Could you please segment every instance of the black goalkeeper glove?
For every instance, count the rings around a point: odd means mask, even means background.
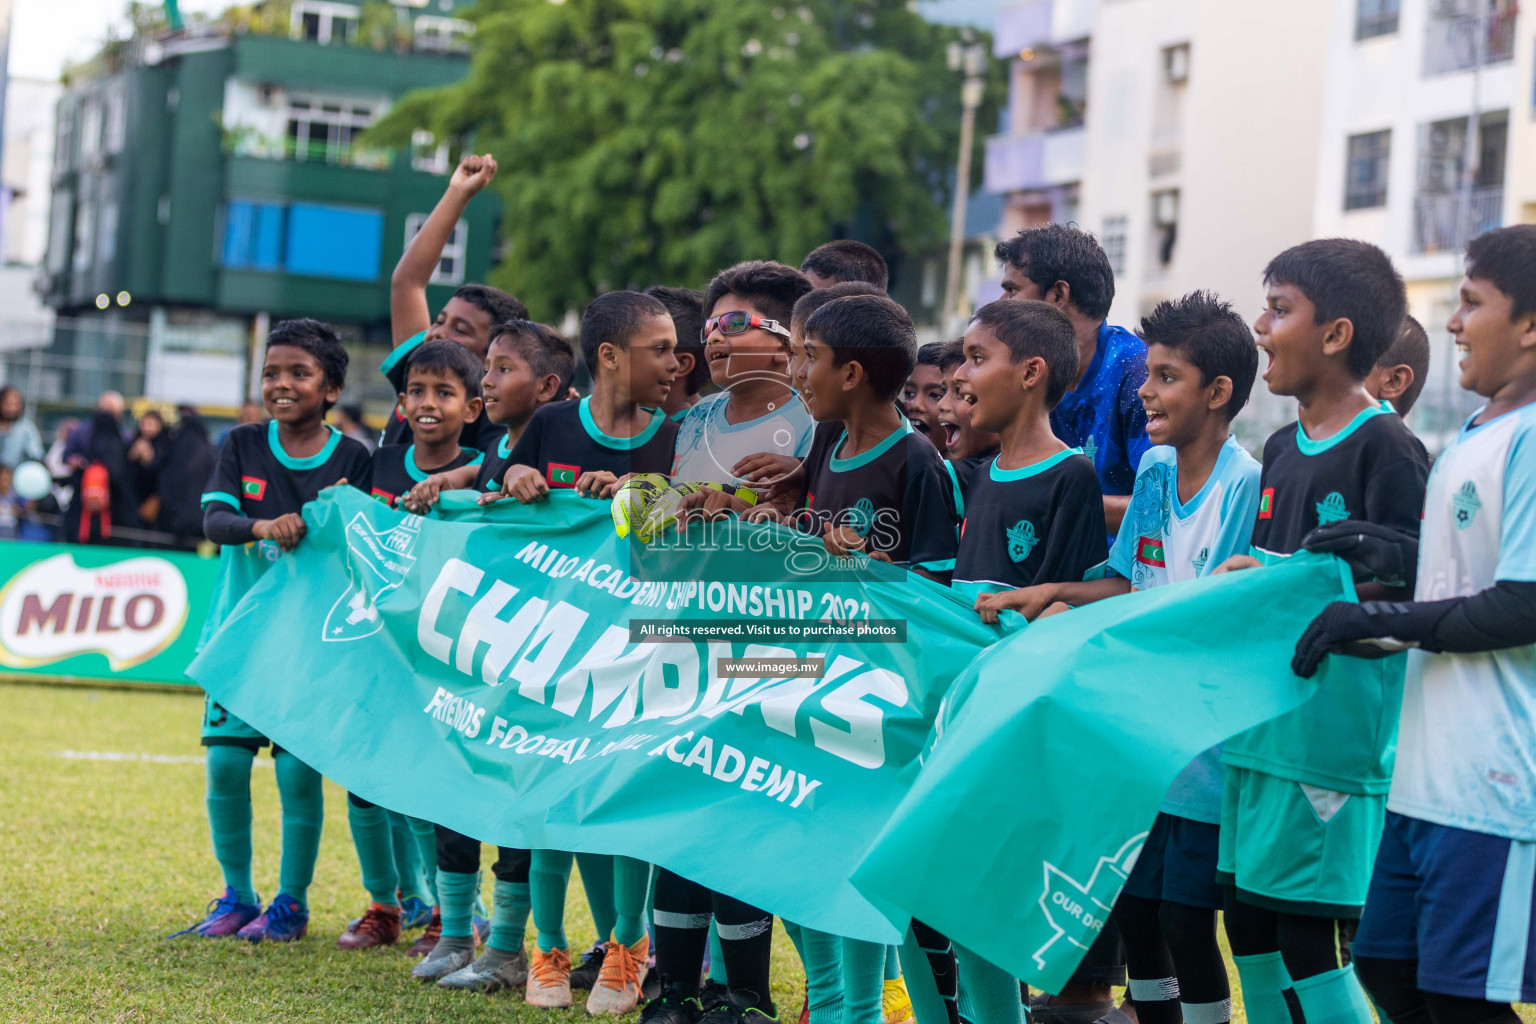
[[[1329,604],[1309,625],[1297,643],[1291,666],[1294,673],[1304,678],[1313,677],[1324,656],[1330,653],[1342,653],[1357,657],[1382,658],[1415,644],[1431,651],[1439,651],[1432,639],[1437,625],[1447,612],[1450,602],[1421,603],[1376,601],[1359,603],[1336,601]],[[1368,640],[1390,640],[1396,642],[1387,646],[1374,643],[1360,643]]]
[[[1359,520],[1345,520],[1316,527],[1305,536],[1301,545],[1305,550],[1336,555],[1350,564],[1355,583],[1378,582],[1387,587],[1413,588],[1418,557],[1418,542],[1416,537],[1391,528]]]

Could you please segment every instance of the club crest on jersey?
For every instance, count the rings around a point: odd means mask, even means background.
[[[874,515],[873,503],[867,498],[860,498],[847,512],[848,525],[862,537],[868,536],[873,525]]]
[[[333,604],[326,618],[321,636],[324,642],[344,642],[363,639],[379,632],[383,624],[376,605],[379,599],[403,582],[415,562],[414,548],[419,539],[420,516],[406,515],[393,527],[380,531],[360,512],[346,526],[347,563],[349,578],[348,586]]]
[[[1203,571],[1209,560],[1209,547],[1202,547],[1197,556],[1193,559],[1191,563],[1196,575],[1200,575]]]
[[[1094,438],[1090,435],[1085,441],[1082,447],[1082,453],[1091,461],[1096,461],[1096,455],[1098,448]]]
[[[1459,529],[1466,529],[1472,524],[1478,511],[1482,506],[1474,482],[1468,479],[1452,497],[1452,502],[1455,510],[1454,515],[1455,526]]]
[[[1340,492],[1331,492],[1322,501],[1317,503],[1315,507],[1319,525],[1324,525],[1349,519],[1349,511]]]
[[[241,476],[241,490],[242,496],[257,501],[264,501],[265,490],[268,482],[262,479],[248,476]]]
[[[547,482],[551,487],[574,488],[581,471],[579,466],[555,463],[550,463],[547,472]]]
[[[1027,559],[1038,543],[1038,539],[1034,526],[1027,520],[1021,520],[1007,529],[1008,551],[1009,557],[1016,563],[1020,563]]]

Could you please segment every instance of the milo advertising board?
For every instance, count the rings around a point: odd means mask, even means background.
[[[7,542],[0,549],[0,673],[71,679],[90,679],[191,686],[183,673],[194,652],[216,576],[218,561],[185,554],[99,546],[76,546]]]

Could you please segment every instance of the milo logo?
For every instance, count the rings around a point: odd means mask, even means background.
[[[78,567],[72,554],[58,554],[31,564],[15,575],[0,592],[0,664],[18,668],[31,668],[92,652],[105,656],[113,672],[131,668],[161,653],[180,635],[189,611],[185,579],[171,562],[157,557],[137,557],[95,568]]]

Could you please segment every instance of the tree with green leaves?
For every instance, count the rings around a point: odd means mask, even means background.
[[[774,258],[797,264],[809,248],[851,232],[890,252],[911,251],[943,240],[958,139],[959,81],[946,65],[946,49],[959,30],[927,22],[901,0],[481,0],[470,16],[476,25],[472,66],[459,84],[407,95],[371,132],[371,141],[400,146],[416,128],[466,140],[496,157],[502,169],[493,186],[504,203],[505,256],[491,282],[518,294],[539,317],[554,318],[605,290],[662,283],[701,286],[719,269],[743,258]],[[984,119],[1003,90],[995,77]]]

